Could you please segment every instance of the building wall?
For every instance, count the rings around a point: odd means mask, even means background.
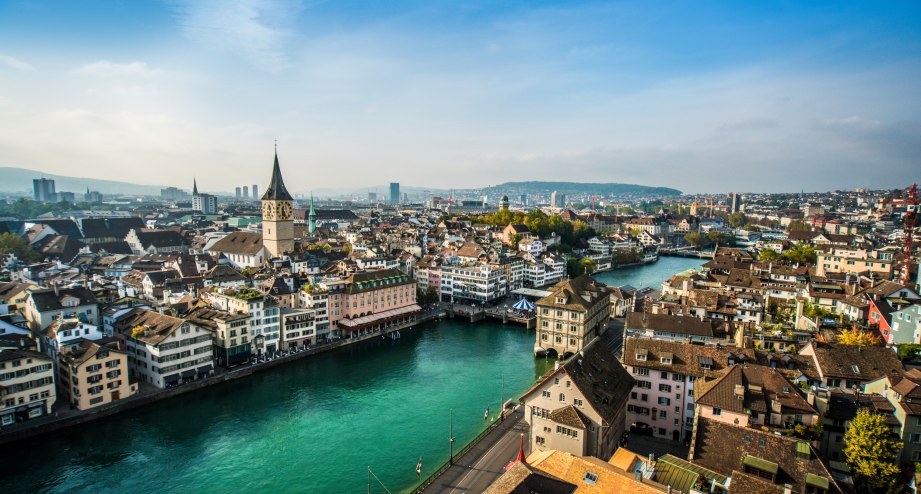
[[[27,354],[20,357],[8,360],[0,361],[0,428],[20,422],[50,414],[56,399],[55,383],[52,359],[44,356]]]
[[[121,352],[100,350],[97,354],[77,366],[70,366],[63,362],[60,366],[60,387],[62,391],[62,398],[72,406],[80,410],[86,410],[132,396],[132,387],[129,381],[128,362],[127,354]]]
[[[213,346],[211,333],[194,324],[186,322],[160,343],[155,345],[130,337],[126,338],[129,357],[129,371],[137,375],[139,379],[160,388],[168,387],[164,377],[192,369],[201,369],[208,365],[213,366]]]
[[[601,334],[604,326],[610,315],[610,297],[602,295],[586,311],[582,311],[544,306],[537,306],[537,323],[535,351],[548,351],[552,349],[562,356],[569,352],[575,353],[580,350],[595,337]]]

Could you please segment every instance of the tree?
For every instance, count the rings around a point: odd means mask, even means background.
[[[845,433],[845,446],[843,451],[846,461],[854,475],[855,484],[858,492],[879,493],[888,492],[896,486],[899,479],[900,469],[896,463],[901,446],[900,442],[894,438],[890,427],[883,416],[861,408]]]
[[[572,278],[579,276],[585,273],[585,266],[581,263],[579,259],[573,258],[571,257],[567,259],[567,274]]]
[[[746,224],[748,220],[744,213],[740,212],[729,214],[728,219],[729,224],[734,228],[737,228]]]
[[[709,243],[708,239],[699,233],[695,232],[685,234],[684,240],[690,245],[700,250],[707,246]]]
[[[803,221],[791,221],[787,227],[787,232],[800,231],[807,231],[811,230],[811,227]]]
[[[880,339],[871,333],[859,330],[855,325],[851,330],[840,331],[837,340],[840,344],[852,346],[874,346],[880,344]]]
[[[12,233],[4,233],[0,235],[0,255],[14,254],[19,259],[25,262],[37,262],[41,257],[38,252],[33,249],[22,237]]]
[[[424,290],[420,287],[417,287],[417,303],[424,307],[436,303],[438,300],[438,296],[437,292],[433,287],[429,287]]]
[[[589,258],[583,258],[580,262],[583,268],[584,273],[590,273],[594,272],[597,268],[597,263],[593,260]]]
[[[725,246],[734,244],[735,240],[735,236],[733,234],[720,232],[720,231],[713,230],[707,233],[707,240],[711,243]]]
[[[802,242],[800,242],[793,247],[785,251],[782,255],[784,259],[801,264],[815,264],[817,257],[815,249],[812,245]]]
[[[781,255],[774,250],[767,248],[769,249],[764,249],[760,251],[758,259],[763,262],[771,262],[776,260],[781,259]]]

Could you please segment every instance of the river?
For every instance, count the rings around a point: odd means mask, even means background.
[[[487,426],[483,416],[487,406],[495,420],[500,398],[518,398],[553,362],[532,357],[533,333],[516,326],[490,322],[471,324],[457,318],[405,331],[399,341],[379,340],[362,343],[261,372],[249,378],[215,386],[28,442],[4,446],[0,454],[0,492],[81,492],[104,493],[143,492],[207,493],[230,492],[317,492],[366,492],[368,465],[381,482],[372,481],[372,492],[399,492],[412,488],[418,481],[414,470],[420,455],[423,460],[423,478],[448,459],[449,412],[452,408],[456,451]],[[696,259],[664,258],[655,264],[598,274],[600,280],[614,285],[655,286],[675,273],[702,264]]]

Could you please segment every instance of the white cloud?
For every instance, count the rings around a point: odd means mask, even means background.
[[[35,67],[21,60],[6,54],[0,53],[0,64],[4,64],[11,68],[24,72],[34,71]]]
[[[81,75],[104,78],[124,78],[128,77],[145,78],[150,78],[156,76],[161,72],[157,69],[151,69],[146,63],[137,61],[126,63],[117,63],[106,60],[101,60],[95,62],[89,63],[75,69],[74,73]]]
[[[288,63],[288,58],[285,52],[285,43],[292,36],[291,23],[301,9],[301,3],[297,1],[263,0],[176,0],[173,4],[175,14],[183,35],[192,40],[217,49],[237,53],[258,67],[274,70],[284,68]]]

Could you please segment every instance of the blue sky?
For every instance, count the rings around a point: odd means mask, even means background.
[[[474,187],[521,179],[635,183],[676,187],[687,192],[823,190],[858,187],[900,187],[917,180],[921,153],[921,2],[346,2],[253,0],[58,2],[13,0],[0,3],[0,166],[19,166],[48,172],[185,186],[195,174],[204,190],[225,191],[236,185],[267,182],[275,137],[287,181],[295,191],[363,187],[392,181],[430,187]]]

